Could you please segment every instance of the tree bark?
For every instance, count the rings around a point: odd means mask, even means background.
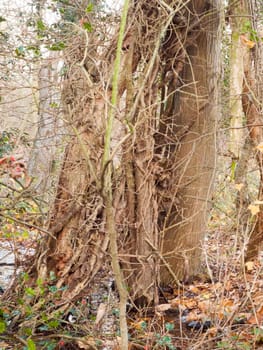
[[[239,1],[241,2],[230,1],[229,8],[230,15],[231,35],[230,60],[229,97],[230,131],[229,149],[234,159],[238,159],[240,155],[243,146],[244,132],[243,128],[244,114],[242,106],[242,90],[244,66],[244,57],[246,53],[246,49],[242,43],[240,34],[244,31],[244,27],[247,20],[246,16],[247,14],[247,1]]]
[[[243,90],[242,99],[242,104],[245,116],[246,116],[250,139],[255,150],[255,157],[257,161],[259,171],[260,179],[258,194],[258,199],[260,203],[263,199],[263,152],[257,147],[263,143],[263,131],[262,127],[263,123],[262,109],[263,91],[263,48],[262,41],[259,39],[262,34],[260,34],[260,20],[255,13],[258,13],[260,4],[255,0],[251,0],[249,3],[249,10],[248,12],[254,20],[254,22],[250,21],[250,25],[251,31],[247,33],[243,36],[243,45],[246,46],[246,54],[244,68]],[[262,243],[263,239],[263,205],[259,205],[260,210],[256,217],[256,221],[254,226],[250,235],[247,249],[246,258],[248,260],[258,257],[258,255],[263,249]],[[252,29],[258,37],[251,37]],[[254,47],[249,47],[246,39],[250,41]]]
[[[116,127],[112,138],[110,162],[107,166],[112,165],[113,212],[119,243],[120,258],[130,297],[151,303],[154,299],[157,284],[186,279],[200,268],[201,244],[206,229],[207,209],[212,186],[215,163],[215,130],[218,113],[219,45],[219,15],[220,1],[209,4],[204,1],[194,1],[185,3],[171,2],[160,9],[157,1],[151,4],[136,0],[131,11],[122,49],[121,70],[118,89],[118,105],[113,123]],[[114,37],[105,51],[104,43],[88,40],[92,48],[93,60],[89,60],[82,35],[68,50],[67,62],[70,69],[64,85],[63,99],[69,128],[72,136],[67,148],[59,182],[58,190],[50,222],[51,236],[40,252],[42,257],[38,267],[40,277],[53,269],[59,279],[58,286],[67,285],[64,297],[71,298],[78,294],[93,278],[104,263],[109,261],[108,248],[109,237],[106,224],[105,199],[102,195],[106,168],[102,164],[105,127],[108,114],[108,102],[111,96],[112,65],[116,43]],[[159,278],[159,263],[161,263],[161,273]],[[173,29],[181,25],[180,31]]]
[[[202,241],[205,234],[209,204],[211,193],[216,162],[215,143],[215,133],[217,120],[219,116],[218,99],[219,89],[218,85],[220,68],[219,61],[220,1],[214,2],[207,7],[205,3],[200,1],[190,3],[190,8],[200,20],[196,36],[185,50],[185,57],[180,75],[181,87],[174,99],[175,111],[173,118],[173,127],[178,138],[177,147],[168,163],[172,170],[170,183],[166,192],[162,205],[165,209],[165,216],[162,220],[162,233],[161,252],[166,262],[161,266],[161,283],[174,282],[175,277],[179,280],[185,280],[200,271],[200,261],[202,250]]]
[[[58,71],[58,55],[50,55],[49,59],[46,59],[46,62],[42,63],[39,72],[38,81],[39,89],[38,116],[39,118],[37,132],[29,161],[28,168],[29,175],[34,178],[33,187],[36,192],[43,200],[50,201],[50,194],[48,194],[52,187],[52,179],[54,179],[54,173],[56,154],[61,137],[58,133],[62,131],[62,122],[59,118],[59,112],[60,94],[57,85],[59,84]]]

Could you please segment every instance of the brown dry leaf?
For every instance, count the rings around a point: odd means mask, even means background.
[[[157,306],[156,307],[156,311],[159,312],[163,312],[169,310],[172,306],[173,305],[166,303],[168,304],[161,304]]]
[[[224,300],[222,301],[220,306],[218,307],[223,308],[224,312],[226,313],[230,313],[232,312],[235,305],[234,306],[234,301],[229,299]]]
[[[250,49],[251,49],[255,46],[255,42],[248,39],[247,39],[245,35],[240,35],[241,41],[243,45],[244,45]]]
[[[234,305],[234,301],[231,299],[226,299],[222,301],[221,304],[223,307],[232,307]]]
[[[248,323],[251,324],[262,324],[263,322],[263,303],[257,311],[256,310],[256,315],[252,315],[248,320]]]
[[[263,295],[262,290],[260,290],[258,291],[253,294],[253,300],[256,305],[260,305],[263,304]]]
[[[226,291],[229,291],[233,289],[233,285],[231,280],[229,280],[225,283],[224,287]]]
[[[246,271],[249,272],[253,271],[254,267],[254,262],[253,261],[249,261],[245,263]]]
[[[79,340],[76,341],[78,346],[82,349],[86,350],[90,350],[97,349],[96,342],[94,338],[92,337],[86,336],[88,337],[84,337]]]
[[[145,326],[145,322],[146,322],[150,319],[144,318],[141,319],[137,321],[133,322],[130,323],[130,325],[131,327],[137,330],[143,330]]]
[[[213,338],[217,336],[218,332],[219,331],[217,327],[213,327],[209,328],[206,332],[206,336],[207,334],[208,338]]]
[[[95,322],[95,326],[98,327],[102,320],[105,315],[107,309],[107,305],[105,303],[101,303],[98,308]]]
[[[128,346],[128,350],[145,350],[146,348],[146,346],[135,342],[129,342]],[[115,350],[121,350],[120,346],[118,349],[112,349]]]
[[[177,298],[173,299],[170,301],[172,307],[179,307],[179,305],[182,306],[184,305],[182,304],[181,299]]]
[[[195,309],[193,310],[188,314],[186,320],[187,318],[187,322],[195,321],[199,320],[204,319],[204,314],[202,314],[198,311],[200,310]]]
[[[210,312],[213,308],[213,302],[212,304],[211,300],[201,300],[203,301],[199,301],[198,304],[198,308],[203,312]]]
[[[237,307],[238,304],[236,302],[234,305],[234,301],[230,299],[224,299],[226,300],[222,300],[219,305],[218,304],[216,308],[217,316],[220,320],[221,320],[225,318],[228,315],[232,313],[235,307]]]
[[[198,283],[200,284],[196,284],[196,286],[200,291],[204,292],[205,290],[209,290],[210,287],[211,286],[206,283]]]
[[[222,288],[222,283],[220,282],[218,282],[216,283],[211,286],[211,290],[215,291],[223,289]]]
[[[197,286],[193,285],[192,284],[189,288],[189,289],[192,293],[199,294],[200,292],[199,288]]]
[[[197,301],[193,299],[188,299],[190,300],[185,300],[183,301],[184,305],[187,309],[193,309],[197,307]]]

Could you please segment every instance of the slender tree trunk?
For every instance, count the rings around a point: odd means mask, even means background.
[[[242,92],[244,65],[244,56],[247,48],[242,45],[241,34],[244,30],[247,19],[247,1],[243,0],[238,2],[231,0],[229,6],[230,15],[231,35],[230,60],[230,78],[229,87],[230,93],[229,102],[230,124],[230,134],[229,149],[234,159],[238,159],[242,148],[243,147],[244,131],[242,127],[244,120],[244,114],[242,106]]]
[[[241,34],[244,32],[248,18],[248,5],[247,1],[241,1],[239,2],[231,1],[229,5],[230,22],[231,30],[230,60],[229,64],[230,74],[229,91],[230,89],[229,100],[230,128],[229,148],[232,158],[232,165],[236,165],[235,174],[235,181],[238,191],[236,200],[237,216],[237,232],[239,232],[239,236],[246,234],[247,230],[249,230],[249,218],[250,214],[248,210],[249,200],[248,188],[246,179],[248,162],[251,155],[251,143],[246,131],[243,127],[245,116],[242,104],[243,83],[245,62],[248,48],[243,43]]]
[[[50,195],[48,195],[48,190],[50,191],[52,187],[52,178],[54,178],[54,173],[56,154],[59,142],[61,142],[61,138],[58,134],[62,132],[62,123],[59,119],[59,110],[60,100],[58,70],[58,61],[59,57],[56,53],[47,58],[45,63],[41,64],[39,71],[38,83],[39,87],[39,101],[38,116],[39,116],[37,132],[29,161],[28,167],[29,175],[34,178],[33,186],[38,195],[42,198],[48,201],[50,199]]]
[[[242,98],[243,109],[246,116],[250,138],[256,152],[255,156],[257,161],[260,177],[260,182],[258,194],[259,201],[262,202],[263,198],[263,154],[259,145],[262,145],[263,139],[263,119],[262,112],[263,90],[263,48],[262,41],[259,39],[261,35],[259,30],[260,26],[260,18],[257,17],[257,13],[260,13],[260,2],[252,0],[249,3],[249,10],[248,12],[254,20],[254,22],[250,21],[250,31],[243,36],[243,44],[246,48],[246,53],[244,69],[243,91]],[[257,257],[259,252],[263,250],[262,242],[263,240],[263,207],[261,203],[259,206],[260,210],[256,218],[256,223],[253,229],[249,240],[246,258],[248,260]],[[252,33],[256,33],[256,35],[252,36]]]

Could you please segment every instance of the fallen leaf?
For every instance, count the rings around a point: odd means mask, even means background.
[[[257,212],[258,214],[260,210],[259,205],[252,205],[252,204],[248,206],[248,208],[251,212],[251,213],[253,216],[257,214]]]
[[[213,338],[217,335],[219,330],[218,329],[217,327],[212,327],[208,329],[206,333],[206,334],[208,337],[209,338]]]
[[[133,329],[140,330],[144,330],[146,325],[148,325],[145,323],[149,320],[147,318],[143,318],[141,319],[138,321],[137,321],[130,323],[130,325]]]
[[[184,306],[188,309],[193,309],[197,307],[197,301],[193,299],[188,299],[190,300],[184,300],[183,302]]]
[[[233,285],[231,280],[230,280],[226,281],[226,282],[224,286],[225,290],[228,291],[232,290],[233,289]]]
[[[246,270],[249,272],[253,271],[254,267],[254,262],[252,261],[247,261],[245,264]]]
[[[168,304],[161,304],[157,306],[156,307],[156,311],[159,312],[163,312],[169,310],[172,306],[173,305],[166,303]]]
[[[105,303],[101,303],[98,308],[95,322],[95,326],[98,327],[100,324],[105,314],[107,309],[107,305]]]
[[[198,307],[201,311],[205,313],[205,312],[209,312],[214,309],[214,304],[209,300],[203,300],[198,302]]]
[[[248,323],[251,324],[262,324],[263,322],[263,303],[258,310],[257,310],[255,315],[253,315],[248,319]]]
[[[186,320],[188,322],[200,320],[204,318],[204,314],[202,314],[198,311],[200,310],[194,309],[196,310],[193,310],[187,315]]]
[[[192,284],[189,288],[189,289],[192,293],[199,294],[200,292],[199,288],[197,286],[193,285]]]
[[[88,337],[84,337],[79,340],[76,341],[77,345],[82,349],[87,350],[97,349],[97,347],[95,339],[92,337],[86,336]]]

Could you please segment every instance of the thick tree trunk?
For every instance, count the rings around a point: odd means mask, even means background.
[[[218,115],[218,98],[219,48],[218,41],[220,0],[215,6],[200,0],[185,4],[175,2],[160,8],[157,1],[150,4],[136,0],[130,16],[130,23],[124,40],[119,85],[119,104],[114,122],[115,132],[112,138],[112,155],[113,211],[119,243],[120,257],[130,297],[150,302],[154,299],[157,282],[165,283],[178,279],[185,279],[200,268],[201,242],[206,228],[207,206],[211,190],[215,163],[215,128]],[[79,293],[89,282],[110,257],[107,252],[109,238],[105,222],[105,199],[102,195],[106,169],[102,166],[103,143],[111,89],[112,60],[115,44],[114,38],[107,52],[93,49],[99,60],[83,61],[83,57],[89,58],[82,42],[74,42],[75,50],[69,49],[68,59],[70,70],[64,86],[64,103],[67,107],[68,125],[73,135],[66,152],[50,226],[53,237],[42,248],[42,262],[38,265],[41,278],[48,271],[53,270],[59,278],[57,286],[68,285],[64,295],[70,298]],[[158,263],[162,264],[160,280],[158,282]],[[91,48],[98,47],[101,43],[94,45],[90,39]],[[85,62],[85,70],[82,64],[75,62]]]
[[[216,122],[219,116],[218,102],[219,62],[220,55],[219,37],[220,23],[219,18],[220,2],[215,2],[207,7],[203,1],[196,1],[191,3],[192,10],[198,18],[202,18],[198,30],[198,34],[189,45],[186,50],[184,65],[180,75],[181,85],[179,96],[175,96],[175,102],[178,106],[173,123],[178,136],[177,148],[168,164],[172,167],[172,174],[165,201],[166,215],[163,221],[162,234],[161,252],[165,262],[161,269],[161,283],[174,282],[175,277],[179,280],[186,280],[200,270],[200,259],[202,251],[202,242],[206,228],[208,210],[216,162],[215,143],[215,134]]]

